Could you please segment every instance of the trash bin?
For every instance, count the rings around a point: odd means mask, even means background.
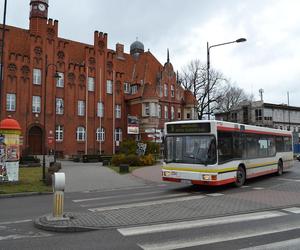
[[[122,173],[129,173],[129,165],[127,164],[120,164],[119,167],[119,172]]]

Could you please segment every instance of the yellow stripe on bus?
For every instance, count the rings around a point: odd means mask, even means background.
[[[237,168],[233,168],[217,169],[212,169],[210,170],[206,169],[202,169],[186,168],[182,168],[166,167],[161,168],[164,170],[178,171],[182,171],[197,172],[211,173],[215,173],[224,172],[233,171],[237,170]]]

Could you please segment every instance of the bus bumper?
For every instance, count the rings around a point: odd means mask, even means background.
[[[190,180],[175,178],[166,177],[162,177],[163,181],[173,182],[189,184],[196,185],[203,185],[214,186],[218,186],[227,184],[235,182],[235,178],[233,178],[222,180],[211,181],[197,180]]]

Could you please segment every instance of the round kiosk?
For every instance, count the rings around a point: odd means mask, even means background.
[[[0,123],[0,182],[15,182],[19,181],[19,168],[20,146],[20,142],[21,128],[18,122],[14,119],[10,118],[5,118]]]

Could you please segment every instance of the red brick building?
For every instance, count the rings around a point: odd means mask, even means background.
[[[123,44],[117,44],[115,50],[109,49],[107,45],[108,34],[94,31],[94,44],[85,44],[58,37],[59,24],[57,20],[48,19],[48,0],[30,0],[30,24],[28,30],[10,26],[6,26],[4,48],[3,79],[1,87],[1,119],[10,116],[17,120],[21,125],[23,137],[23,153],[30,154],[42,154],[45,146],[46,153],[51,149],[63,155],[86,153],[92,154],[101,152],[107,154],[115,153],[121,140],[133,136],[137,139],[148,139],[160,141],[159,135],[165,121],[193,118],[194,99],[192,93],[183,90],[179,84],[168,55],[167,61],[163,66],[150,51],[145,52],[143,43],[136,41],[130,46],[130,54],[125,53]],[[127,135],[128,116],[137,118],[139,122],[139,134],[135,135]]]

